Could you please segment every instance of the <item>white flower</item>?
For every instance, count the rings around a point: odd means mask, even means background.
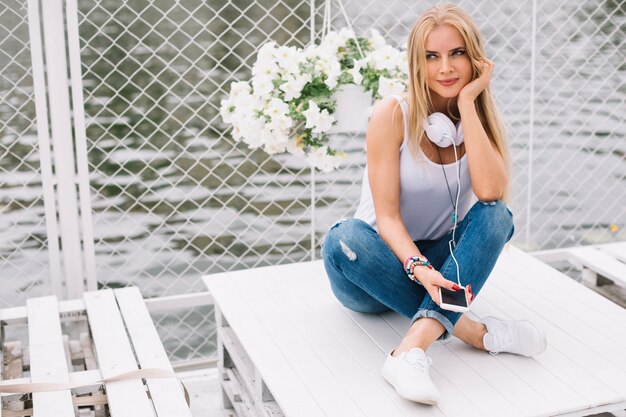
[[[262,98],[268,99],[271,95],[274,89],[271,77],[264,75],[258,75],[253,78],[252,82],[254,95],[257,97]]]
[[[359,60],[354,60],[354,67],[348,70],[348,72],[352,77],[355,84],[361,84],[363,77],[360,72],[361,69],[363,64],[363,61]]]
[[[399,51],[388,45],[383,46],[383,47],[372,52],[370,56],[370,62],[375,69],[380,70],[388,69],[391,70],[397,67],[400,60],[401,59]]]
[[[284,46],[277,49],[274,54],[277,63],[279,67],[285,70],[287,74],[295,75],[300,74],[300,70],[299,66],[301,61],[301,50],[291,47],[286,47]]]
[[[342,28],[339,32],[338,36],[340,43],[340,44],[344,44],[350,39],[356,38],[355,37],[355,33],[351,30],[347,28]]]
[[[327,131],[331,128],[334,121],[334,118],[329,114],[327,108],[321,111],[316,103],[310,100],[308,110],[304,111],[303,114],[306,118],[306,123],[305,128],[312,129],[312,133],[322,133]]]
[[[386,45],[386,43],[384,39],[376,29],[372,29],[371,32],[371,37],[370,44],[374,50],[380,49]]]
[[[263,145],[261,132],[263,131],[264,127],[264,123],[261,119],[253,118],[248,118],[239,123],[239,128],[241,136],[244,142],[248,144],[251,149],[255,149]]]
[[[220,114],[224,122],[230,124],[233,122],[233,115],[235,112],[236,107],[234,105],[233,101],[230,97],[229,99],[224,99],[220,101]]]
[[[305,153],[304,149],[304,145],[301,138],[295,138],[297,139],[289,140],[286,148],[287,152],[291,153],[292,155],[299,156],[303,156]]]
[[[288,141],[288,136],[281,132],[272,129],[267,125],[261,132],[261,141],[263,144],[263,148],[267,153],[272,154],[285,152]]]
[[[327,76],[324,82],[331,90],[337,86],[337,81],[341,73],[341,67],[339,62],[334,58],[329,59],[322,59],[319,61],[320,67]]]
[[[379,81],[378,94],[383,97],[390,95],[396,95],[404,92],[405,88],[403,83],[397,80],[393,79],[389,79],[383,76],[380,76]]]
[[[251,88],[248,82],[240,81],[242,82],[232,82],[230,86],[230,97],[234,99],[236,99],[239,95],[244,94],[250,94],[251,90]]]
[[[327,146],[323,146],[318,148],[311,150],[310,157],[310,161],[313,166],[319,169],[324,172],[330,172],[337,168],[345,157],[345,154],[329,155]]]
[[[305,74],[304,76],[298,77],[285,77],[286,81],[278,87],[285,93],[285,100],[289,101],[294,99],[300,97],[302,90],[307,83],[311,81],[312,78],[310,74]]]

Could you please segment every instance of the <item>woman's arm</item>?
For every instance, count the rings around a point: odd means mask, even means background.
[[[376,219],[379,234],[402,263],[409,256],[423,256],[412,240],[401,217],[400,206],[400,154],[399,149],[403,140],[403,126],[401,109],[394,110],[398,104],[394,98],[386,98],[376,105],[371,116],[367,132],[367,149],[368,177],[375,207]],[[438,286],[455,291],[456,284],[444,278],[439,272],[419,265],[414,272],[415,276],[424,286],[435,302],[439,304]]]
[[[501,198],[507,185],[508,176],[503,157],[491,143],[484,128],[481,123],[475,105],[475,100],[489,83],[494,64],[486,58],[483,62],[483,69],[480,76],[469,83],[461,90],[457,103],[461,118],[465,140],[465,144],[473,190],[478,199],[484,201],[492,201]]]
[[[386,98],[376,104],[369,122],[366,137],[367,149],[368,176],[376,214],[376,222],[379,234],[392,250],[402,263],[408,256],[421,255],[419,250],[411,239],[401,217],[400,208],[400,154],[399,149],[403,140],[402,112],[395,98]]]

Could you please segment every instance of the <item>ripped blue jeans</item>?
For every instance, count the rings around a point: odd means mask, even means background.
[[[352,310],[365,313],[377,313],[392,310],[411,319],[411,324],[419,318],[428,317],[438,320],[445,329],[439,340],[449,338],[461,313],[441,309],[432,299],[424,287],[410,280],[404,271],[403,264],[371,226],[359,219],[349,219],[338,222],[329,229],[322,246],[322,255],[333,293],[344,306]],[[512,237],[514,230],[512,214],[501,200],[490,202],[477,201],[458,226],[455,236],[456,244],[454,254],[459,264],[461,285],[466,286],[471,283],[472,292],[477,296],[489,276],[504,245]],[[439,240],[415,241],[417,247],[446,279],[457,282],[456,266],[449,251],[448,242],[451,238],[451,232]]]

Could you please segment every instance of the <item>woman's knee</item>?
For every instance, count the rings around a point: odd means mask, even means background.
[[[502,200],[488,201],[481,201],[479,200],[474,207],[476,209],[474,215],[482,218],[486,226],[485,230],[495,238],[505,238],[507,242],[512,237],[514,230],[513,215],[506,205]]]
[[[358,219],[351,218],[339,221],[330,227],[324,239],[322,246],[322,256],[330,258],[335,258],[338,256],[346,257],[350,262],[356,260],[357,256],[354,247],[358,247],[358,242],[362,240],[364,235],[371,227],[366,223]]]

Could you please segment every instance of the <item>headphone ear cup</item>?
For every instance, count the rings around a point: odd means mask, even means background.
[[[430,141],[438,146],[443,148],[451,146],[457,137],[457,128],[449,118],[444,113],[437,112],[428,116],[424,124],[424,129]]]
[[[457,132],[456,135],[454,142],[456,146],[457,146],[461,145],[464,141],[464,134],[461,122],[459,122],[456,127]]]

